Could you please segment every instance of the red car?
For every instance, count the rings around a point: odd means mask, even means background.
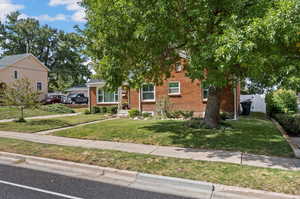
[[[41,102],[44,104],[49,104],[62,103],[64,96],[62,95],[52,95],[50,96],[49,96],[44,100]]]

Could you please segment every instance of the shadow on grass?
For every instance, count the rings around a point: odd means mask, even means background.
[[[168,137],[170,145],[174,145],[188,148],[221,150],[236,151],[268,155],[276,155],[289,157],[291,156],[291,152],[290,148],[280,134],[273,129],[269,129],[265,124],[266,120],[256,120],[250,121],[249,118],[245,120],[225,122],[223,128],[219,129],[191,128],[187,126],[187,122],[181,121],[160,121],[154,124],[142,127],[140,128],[159,134],[168,133],[167,137]]]

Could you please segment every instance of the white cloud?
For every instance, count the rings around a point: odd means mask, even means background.
[[[63,14],[58,14],[52,17],[46,14],[45,15],[41,15],[36,17],[33,17],[41,21],[51,21],[49,22],[58,21],[65,21],[67,20],[67,16]]]
[[[78,4],[82,1],[80,0],[50,0],[49,2],[49,6],[65,6],[67,10],[72,11],[74,11],[74,13],[71,17],[72,20],[78,22],[85,22],[85,13],[84,8],[83,8]]]
[[[11,0],[0,0],[0,21],[4,21],[7,15],[12,12],[23,9],[24,7],[24,5],[16,4],[12,3]]]

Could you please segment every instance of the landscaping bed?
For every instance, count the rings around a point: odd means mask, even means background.
[[[47,119],[42,119],[28,120],[28,121],[24,123],[16,122],[10,122],[0,123],[0,131],[6,131],[23,132],[32,133],[42,131],[59,128],[73,126],[78,124],[90,122],[104,119],[106,117],[102,114],[96,114],[86,115],[80,114],[80,115],[64,117]]]
[[[242,166],[234,164],[200,161],[184,159],[163,157],[157,156],[106,150],[86,149],[78,147],[67,147],[34,143],[32,142],[0,138],[0,150],[7,152],[64,160],[94,165],[141,172],[159,175],[183,178],[210,182],[215,183],[242,187],[282,193],[300,195],[300,171],[290,171],[275,169],[271,169],[248,166]]]
[[[156,145],[167,146],[174,146],[195,148],[202,149],[208,149],[234,151],[238,151],[256,154],[289,157],[293,157],[293,153],[291,148],[271,121],[266,119],[265,115],[259,114],[248,117],[242,117],[237,121],[226,121],[221,129],[215,129],[193,128],[189,121],[161,120],[139,120],[121,119],[103,122],[100,124],[92,124],[70,130],[66,130],[55,132],[54,135],[68,137],[86,139],[136,143]]]
[[[274,117],[280,124],[290,136],[300,136],[300,114],[276,114]]]

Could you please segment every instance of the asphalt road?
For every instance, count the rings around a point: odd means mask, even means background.
[[[182,197],[151,192],[133,189],[126,187],[80,179],[44,172],[22,168],[4,165],[0,165],[0,199],[190,199]]]

